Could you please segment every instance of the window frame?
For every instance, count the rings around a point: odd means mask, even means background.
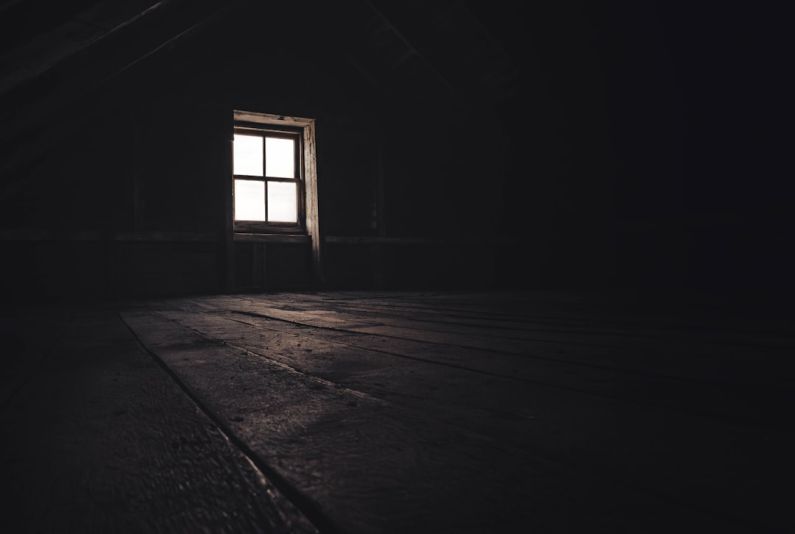
[[[322,287],[325,279],[323,265],[323,240],[319,218],[317,145],[316,140],[316,120],[312,118],[273,114],[233,109],[233,113],[224,131],[227,142],[226,170],[222,195],[224,199],[224,239],[223,252],[225,268],[224,279],[224,286],[231,291],[235,289],[234,275],[235,271],[235,242],[242,242],[309,244],[310,250],[314,283],[316,287]],[[304,207],[304,233],[275,233],[270,230],[276,226],[271,226],[263,230],[246,231],[242,225],[234,226],[234,201],[233,134],[234,126],[239,123],[251,123],[265,128],[274,127],[284,127],[295,128],[301,132],[302,140],[302,151],[301,155],[304,189],[303,203]]]
[[[233,134],[252,135],[262,138],[263,162],[262,176],[242,175],[234,174],[234,161],[232,175],[232,217],[235,233],[277,233],[305,235],[307,233],[305,197],[304,158],[303,133],[302,128],[269,124],[247,121],[235,120]],[[234,200],[235,184],[238,179],[264,183],[264,194],[263,198],[266,221],[236,220],[235,215],[235,204]],[[268,221],[268,182],[296,183],[296,222]],[[266,137],[294,140],[294,178],[273,177],[267,176]]]

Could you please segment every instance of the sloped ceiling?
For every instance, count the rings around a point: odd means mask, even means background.
[[[8,0],[0,5],[0,151],[3,157],[0,174],[6,174],[23,164],[36,149],[28,145],[45,143],[40,130],[49,128],[60,114],[87,105],[86,97],[107,82],[145,62],[163,50],[197,38],[203,29],[226,15],[245,14],[245,9],[278,7],[276,3],[250,1],[192,0],[78,0],[69,2],[46,0]],[[430,3],[414,1],[396,3],[365,0],[347,0],[333,5],[302,4],[302,13],[328,19],[327,23],[355,29],[356,38],[349,42],[346,60],[354,63],[364,82],[379,88],[392,87],[396,79],[421,86],[430,77],[436,79],[436,85],[463,99],[481,98],[496,101],[510,97],[515,90],[518,71],[504,47],[462,2],[448,1]]]

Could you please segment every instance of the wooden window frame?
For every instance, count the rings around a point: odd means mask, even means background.
[[[232,242],[239,241],[280,242],[302,240],[307,240],[310,244],[315,285],[322,286],[324,279],[321,258],[322,237],[320,233],[318,201],[318,179],[315,134],[316,128],[315,119],[237,110],[233,110],[232,133],[239,127],[249,126],[259,130],[279,132],[290,132],[299,136],[300,141],[297,158],[297,170],[300,177],[300,184],[298,193],[299,210],[298,223],[273,223],[254,221],[234,221],[234,190],[233,139],[230,135],[229,166],[229,183],[227,188],[226,213],[226,244],[227,268],[226,283],[229,288],[233,287],[233,261]]]
[[[265,221],[258,221],[236,220],[234,216],[234,201],[233,212],[234,232],[239,233],[275,233],[306,234],[305,186],[303,158],[303,142],[301,130],[296,128],[270,126],[248,122],[235,121],[234,133],[255,136],[263,138],[263,176],[258,176],[233,174],[233,197],[234,195],[234,180],[244,180],[264,183],[264,198]],[[268,182],[296,183],[297,222],[268,221]],[[296,176],[292,178],[272,177],[266,175],[267,164],[265,138],[275,138],[290,139],[294,141],[294,167]]]

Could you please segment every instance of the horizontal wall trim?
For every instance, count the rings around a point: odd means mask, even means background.
[[[213,233],[179,232],[130,232],[109,234],[97,231],[85,231],[67,232],[32,229],[0,230],[0,241],[56,241],[121,242],[195,242],[212,243],[218,240],[217,234]]]
[[[0,241],[7,242],[79,241],[88,242],[178,242],[215,243],[219,241],[219,236],[214,233],[176,232],[130,232],[109,234],[95,231],[61,232],[48,230],[26,229],[0,230]],[[326,236],[324,240],[326,244],[343,245],[416,245],[439,246],[471,245],[500,246],[509,246],[517,243],[517,239],[494,237],[489,238],[479,237],[450,239],[418,237],[352,236]],[[310,239],[308,235],[284,234],[234,233],[233,240],[239,242],[309,243]]]
[[[452,239],[446,238],[402,237],[368,236],[326,236],[324,241],[328,244],[359,245],[418,245],[441,246],[470,245],[509,246],[517,243],[517,239],[496,237],[481,237],[459,238]]]
[[[218,239],[218,235],[214,233],[167,232],[153,232],[139,233],[120,233],[113,236],[113,241],[119,241],[142,242],[152,241],[156,242],[160,241],[169,242],[216,242]]]
[[[283,243],[296,243],[300,244],[309,243],[310,240],[308,236],[304,234],[274,234],[252,233],[234,233],[233,236],[234,241],[239,242],[260,242]]]

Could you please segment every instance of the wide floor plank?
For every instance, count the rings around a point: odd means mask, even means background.
[[[350,532],[457,531],[498,531],[516,523],[549,531],[588,530],[661,532],[688,528],[755,531],[790,525],[785,496],[769,489],[790,479],[794,472],[783,461],[794,443],[792,430],[781,418],[779,376],[768,379],[773,394],[750,401],[749,385],[716,376],[710,381],[638,372],[615,366],[608,353],[590,352],[588,363],[533,357],[534,336],[514,335],[515,350],[491,350],[480,330],[471,335],[461,324],[439,331],[439,324],[452,321],[448,309],[488,318],[488,335],[500,331],[502,316],[506,329],[519,330],[517,309],[544,308],[529,295],[503,303],[494,295],[383,295],[364,298],[340,293],[210,297],[152,302],[129,308],[122,316],[140,338],[254,453],[341,530]],[[686,370],[689,364],[720,370],[723,353],[692,363],[705,345],[726,346],[752,363],[748,347],[758,347],[785,371],[779,343],[788,339],[786,330],[772,336],[714,329],[707,334],[672,334],[668,356],[671,370]],[[634,352],[637,362],[660,360],[662,355],[639,350],[638,338],[666,339],[668,328],[655,329],[650,319],[642,336],[622,336],[615,328],[602,334],[625,355]],[[580,326],[567,343],[564,320],[560,320],[549,342],[566,350],[599,326]],[[402,318],[397,310],[404,304],[423,311]],[[411,324],[410,335],[391,335],[400,323]],[[551,314],[565,319],[565,302],[556,302]],[[775,416],[755,413],[766,405]],[[588,311],[576,311],[571,317],[588,316]],[[340,300],[357,303],[339,307]],[[423,317],[433,317],[426,329]]]
[[[3,435],[1,444],[3,511],[0,521],[1,532],[215,532],[310,533],[318,531],[302,514],[224,434],[210,417],[195,404],[156,361],[142,349],[113,309],[29,309],[15,315],[14,331],[25,339],[13,357],[32,362],[0,410]]]

